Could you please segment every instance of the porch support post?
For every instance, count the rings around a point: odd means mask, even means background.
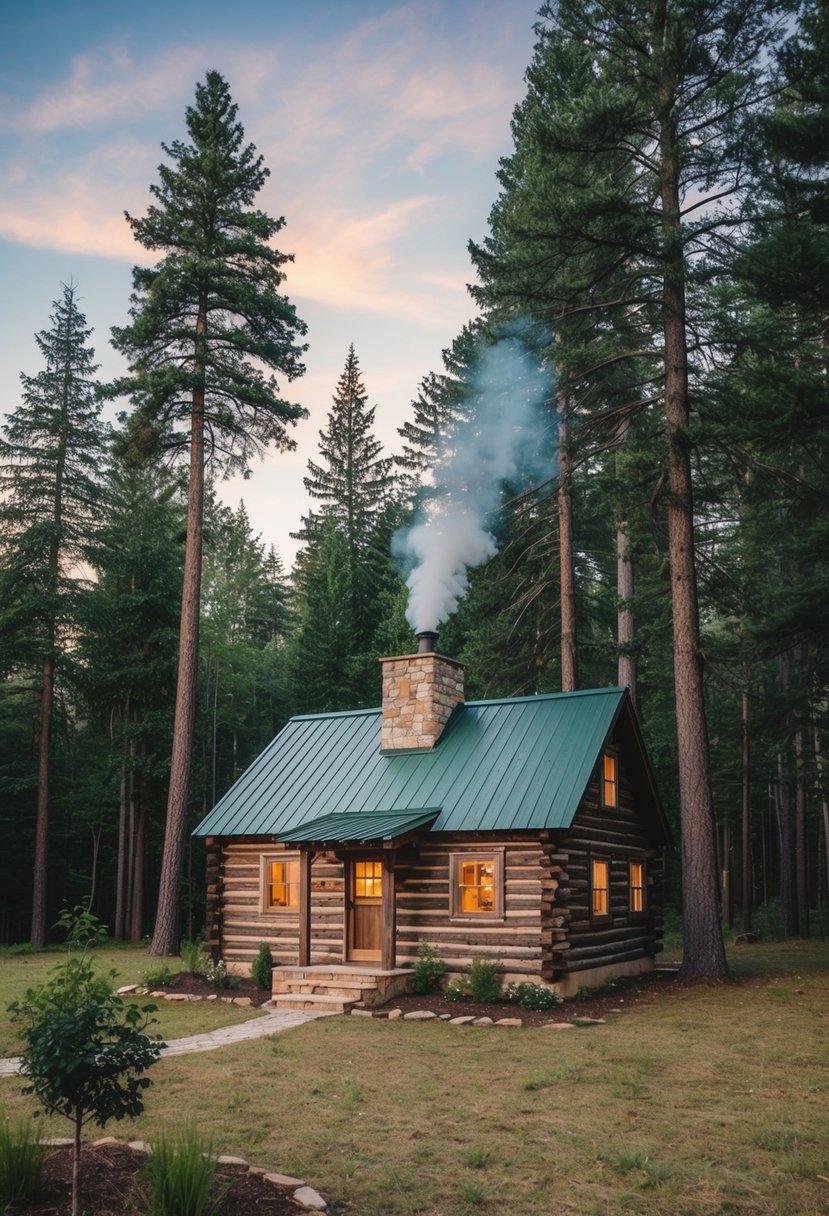
[[[300,869],[299,894],[299,929],[298,966],[310,966],[311,938],[311,865],[313,854],[311,848],[301,846],[299,863]]]
[[[384,970],[394,970],[396,965],[396,908],[395,883],[395,850],[388,849],[383,852],[382,862],[383,868],[382,932],[381,967]]]

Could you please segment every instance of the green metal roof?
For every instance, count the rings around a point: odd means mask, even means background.
[[[345,842],[391,841],[432,823],[439,812],[439,808],[432,808],[424,811],[378,811],[366,813],[344,812],[322,816],[291,831],[290,843],[313,842]]]
[[[509,831],[569,828],[599,758],[624,707],[625,729],[632,723],[643,763],[650,774],[626,688],[608,688],[567,693],[464,703],[455,709],[436,748],[427,752],[380,752],[380,709],[294,717],[194,830],[198,836],[265,836],[297,841],[297,832],[322,816],[439,810],[431,832]],[[659,804],[651,774],[652,800]]]

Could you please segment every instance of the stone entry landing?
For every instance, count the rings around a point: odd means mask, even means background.
[[[379,1007],[395,997],[408,992],[412,973],[410,969],[383,970],[375,967],[323,964],[304,967],[284,966],[273,969],[272,1006],[279,1010],[344,1013],[357,1006],[370,1009]]]

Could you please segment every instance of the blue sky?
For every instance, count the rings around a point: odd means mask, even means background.
[[[126,320],[132,265],[146,255],[134,242],[122,213],[143,214],[163,155],[160,144],[185,136],[184,112],[207,68],[218,68],[228,81],[246,132],[272,171],[259,205],[286,220],[277,245],[296,256],[285,288],[309,326],[307,374],[285,391],[311,412],[296,432],[297,452],[270,454],[248,481],[223,483],[220,494],[233,506],[243,497],[255,527],[291,563],[296,545],[289,537],[307,506],[302,481],[309,455],[313,458],[349,344],[354,342],[382,441],[391,450],[423,374],[440,367],[440,353],[474,312],[465,288],[472,275],[465,242],[484,235],[488,211],[497,194],[497,158],[510,150],[509,123],[531,55],[538,0],[417,0],[411,3],[241,0],[233,7],[211,1],[53,3],[35,0],[6,14],[0,47],[0,335],[0,410],[14,409],[19,397],[19,373],[40,370],[33,334],[47,326],[51,304],[70,277],[76,279],[104,377],[118,373],[121,363],[109,346],[109,328]]]

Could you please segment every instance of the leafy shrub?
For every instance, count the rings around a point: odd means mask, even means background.
[[[36,1194],[39,1186],[45,1150],[39,1129],[30,1118],[7,1120],[0,1110],[0,1210],[4,1210],[9,1205],[24,1202]]]
[[[106,926],[89,910],[88,903],[77,905],[72,910],[67,906],[61,912],[54,927],[66,930],[66,947],[70,950],[76,949],[85,950],[107,941],[108,933]]]
[[[427,994],[433,991],[448,968],[443,960],[436,958],[433,947],[428,942],[420,942],[417,951],[417,960],[414,965],[412,976],[412,988],[415,993],[422,994]]]
[[[257,955],[251,966],[251,974],[258,988],[270,991],[272,983],[273,959],[271,949],[267,943],[260,943]]]
[[[471,991],[468,979],[464,977],[455,977],[446,984],[443,990],[443,995],[445,999],[453,1002],[470,999],[471,997]]]
[[[221,959],[215,960],[208,957],[206,961],[204,974],[208,982],[219,988],[239,988],[240,980],[238,976],[232,976],[228,972],[226,963]]]
[[[554,990],[543,985],[527,981],[508,985],[507,992],[508,1000],[530,1011],[539,1011],[551,1009],[561,1003],[561,998]]]
[[[175,981],[175,974],[169,965],[165,964],[158,964],[144,971],[141,978],[144,986],[150,988],[162,988],[170,986]]]
[[[211,1143],[202,1139],[192,1126],[185,1126],[177,1136],[172,1137],[162,1134],[153,1145],[152,1153],[145,1168],[145,1176],[149,1185],[149,1216],[204,1216],[216,1210],[221,1202],[221,1195],[211,1197],[218,1163],[217,1155]]]
[[[499,977],[502,970],[502,964],[499,958],[487,956],[480,956],[473,961],[469,976],[469,985],[472,999],[477,1002],[488,1003],[499,1000],[501,996],[501,982]]]
[[[180,953],[183,969],[191,975],[203,975],[208,959],[200,943],[183,940],[180,949]]]

